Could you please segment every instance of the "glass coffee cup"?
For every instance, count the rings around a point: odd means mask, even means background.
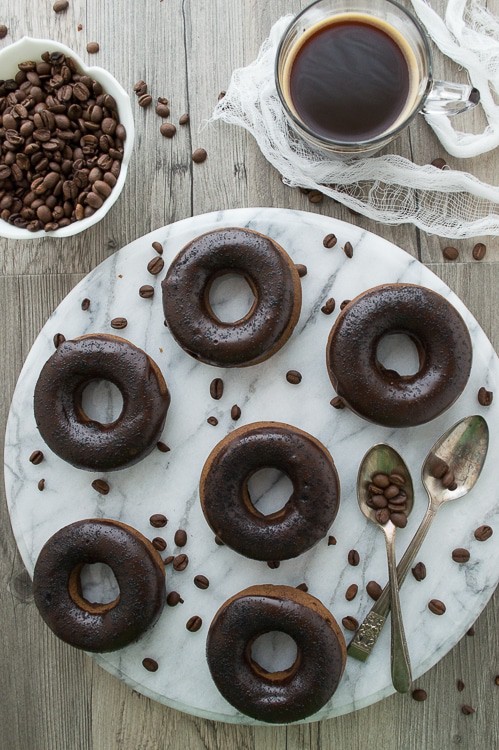
[[[276,87],[289,123],[298,135],[313,147],[328,154],[346,157],[369,156],[384,147],[405,129],[418,113],[425,113],[453,115],[475,106],[480,98],[478,90],[471,86],[434,80],[432,76],[432,61],[428,37],[417,19],[394,0],[317,0],[296,16],[282,37],[277,52],[275,71]]]

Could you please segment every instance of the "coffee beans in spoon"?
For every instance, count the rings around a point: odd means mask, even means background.
[[[383,525],[390,520],[396,527],[403,528],[407,525],[407,494],[404,487],[406,483],[406,478],[402,470],[389,474],[378,472],[372,475],[367,487],[368,492],[367,505],[375,511],[375,516],[379,523]]]
[[[126,133],[124,126],[120,123],[116,101],[105,91],[100,83],[87,75],[80,73],[73,59],[59,52],[44,52],[40,60],[20,62],[15,78],[0,82],[0,218],[15,226],[32,231],[53,231],[90,216],[101,207],[112,191],[121,169]]]

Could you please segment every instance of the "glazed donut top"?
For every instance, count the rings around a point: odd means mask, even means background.
[[[346,647],[343,635],[334,617],[319,600],[307,593],[289,586],[264,584],[252,586],[233,596],[220,607],[211,624],[207,639],[207,658],[209,668],[215,683],[225,699],[243,713],[258,720],[273,723],[288,723],[304,719],[321,709],[335,692],[344,671],[346,660]],[[297,644],[297,659],[288,669],[276,672],[268,672],[252,659],[251,646],[259,636],[271,631],[279,631],[288,634]]]
[[[255,364],[269,357],[285,343],[297,322],[301,307],[301,287],[298,272],[286,252],[273,240],[252,230],[236,228],[228,228],[209,232],[195,239],[184,247],[173,261],[162,284],[164,313],[169,329],[179,345],[189,354],[202,362],[223,367],[241,367]],[[214,278],[229,273],[240,274],[247,280],[255,296],[255,301],[249,312],[241,319],[232,323],[221,322],[214,314],[209,303],[209,292]]]
[[[168,389],[159,368],[145,352],[123,338],[104,334],[90,334],[73,340],[64,341],[44,365],[37,382],[34,394],[34,408],[36,424],[47,445],[59,456],[76,467],[89,470],[111,470],[133,465],[150,452],[161,435],[170,401]],[[82,409],[82,395],[86,386],[94,380],[106,380],[116,384],[123,398],[123,408],[117,419],[107,425],[90,419]]]
[[[438,416],[455,402],[465,387],[471,370],[472,356],[471,338],[466,325],[457,311],[444,297],[425,287],[409,284],[386,284],[369,289],[351,301],[339,315],[330,334],[327,347],[327,365],[331,381],[338,394],[356,414],[383,426],[402,427],[422,424]],[[417,346],[419,358],[419,371],[412,375],[403,376],[382,366],[377,357],[377,347],[383,336],[397,333],[407,334]]]

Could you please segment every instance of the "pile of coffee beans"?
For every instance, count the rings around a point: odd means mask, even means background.
[[[447,463],[436,455],[433,455],[431,459],[429,466],[430,475],[440,481],[443,487],[452,491],[457,488],[457,482],[456,484],[454,473]]]
[[[124,126],[120,124],[116,102],[96,80],[79,72],[73,59],[59,52],[45,52],[39,61],[25,61],[18,64],[19,70],[14,79],[0,80],[0,218],[16,226],[34,232],[41,230],[53,231],[90,216],[101,207],[112,191],[121,169],[126,133]]]
[[[405,475],[398,471],[390,474],[379,472],[372,475],[367,487],[368,493],[367,505],[375,511],[376,520],[384,526],[390,520],[396,527],[403,528],[407,525],[407,494],[404,488],[406,481]]]

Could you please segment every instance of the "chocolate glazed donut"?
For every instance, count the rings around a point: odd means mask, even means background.
[[[257,364],[268,358],[285,344],[297,323],[301,307],[301,286],[298,273],[291,259],[279,245],[268,237],[248,229],[228,228],[209,232],[195,239],[184,247],[173,261],[162,284],[164,314],[169,328],[176,341],[188,354],[205,363],[222,367],[239,367]],[[214,314],[209,302],[210,288],[215,278],[228,273],[235,273],[244,276],[256,297],[250,311],[241,319],[232,323],[221,322]]]
[[[125,524],[107,519],[88,519],[73,523],[57,531],[44,545],[36,562],[33,579],[34,601],[43,619],[53,632],[64,641],[78,648],[94,652],[115,651],[135,640],[159,618],[165,602],[165,574],[163,561],[150,542],[136,530]],[[113,602],[102,604],[89,602],[81,596],[80,571],[85,564],[104,563],[111,567],[120,589],[119,595]]]
[[[266,561],[282,560],[295,557],[307,550],[325,536],[335,517],[339,506],[339,480],[331,455],[318,440],[302,430],[276,422],[258,422],[240,428],[232,432],[215,447],[205,463],[200,479],[200,497],[206,520],[216,535],[232,549],[249,558]],[[288,475],[293,485],[292,495],[281,509],[268,515],[262,514],[253,504],[248,492],[248,481],[252,474],[263,468],[276,468]]]
[[[454,403],[465,387],[470,374],[472,359],[472,345],[467,326],[457,311],[444,297],[425,287],[409,284],[388,284],[372,288],[352,300],[341,312],[330,334],[327,346],[327,366],[331,381],[338,394],[356,414],[378,424],[391,427],[406,427],[425,423],[437,417]],[[408,335],[416,345],[419,357],[419,371],[412,375],[403,376],[392,370],[385,369],[377,359],[377,348],[382,337],[396,333]]]
[[[307,593],[287,586],[267,585],[249,587],[232,597],[220,607],[211,624],[207,639],[207,661],[214,682],[225,699],[239,711],[258,720],[273,723],[288,723],[305,719],[323,707],[335,692],[344,670],[346,659],[346,647],[344,638],[333,616],[319,600]],[[251,657],[251,647],[257,637],[271,631],[286,632],[297,644],[297,658],[290,668],[278,672],[267,672]]]
[[[78,468],[90,470],[113,470],[131,466],[150,453],[161,435],[170,401],[168,389],[158,366],[145,352],[123,338],[104,334],[90,334],[61,344],[43,367],[36,385],[34,395],[34,408],[36,424],[45,442],[58,456]],[[108,380],[117,386],[123,398],[122,412],[112,423],[103,424],[88,417],[82,407],[82,395],[86,386],[94,380]]]

